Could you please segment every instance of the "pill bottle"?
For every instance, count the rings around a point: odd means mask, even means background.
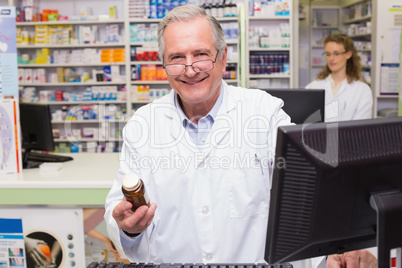
[[[150,202],[148,201],[150,201],[143,182],[137,175],[133,173],[130,173],[123,176],[122,181],[122,191],[125,197],[128,202],[132,203],[133,206],[132,206],[131,210],[134,211],[141,206],[145,205],[149,206]]]

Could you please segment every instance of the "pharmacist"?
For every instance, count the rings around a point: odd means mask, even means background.
[[[361,80],[361,60],[351,38],[344,34],[331,34],[324,39],[324,46],[325,50],[324,54],[327,63],[317,75],[317,79],[306,86],[306,88],[313,89],[325,89],[325,121],[328,122],[349,120],[368,119],[372,117],[373,99],[372,92],[369,86]]]
[[[121,166],[107,199],[105,217],[110,235],[116,244],[132,262],[173,263],[248,263],[263,262],[268,213],[271,159],[273,158],[277,126],[290,124],[290,117],[281,109],[283,102],[259,90],[251,90],[229,86],[222,80],[227,58],[227,51],[222,30],[216,19],[206,15],[203,9],[195,5],[186,5],[172,10],[159,24],[159,48],[172,90],[171,94],[139,109],[123,129],[124,141],[121,156]],[[131,213],[131,204],[122,200],[121,177],[128,173],[135,173],[143,180],[151,200],[150,208],[144,206]]]

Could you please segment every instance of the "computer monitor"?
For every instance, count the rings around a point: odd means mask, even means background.
[[[378,245],[378,267],[390,267],[390,250],[402,247],[402,117],[300,125],[286,126],[278,128],[277,144],[271,192],[271,199],[268,224],[265,260],[270,263],[287,262],[371,247]],[[402,264],[400,251],[398,250],[399,263]]]
[[[33,150],[50,151],[54,151],[55,147],[52,130],[51,119],[51,114],[49,105],[40,104],[36,103],[19,103],[20,113],[20,119],[22,135],[22,147],[28,151]]]
[[[273,96],[277,97],[283,100],[284,102],[283,110],[291,117],[292,122],[296,124],[309,123],[320,122],[324,122],[325,102],[325,91],[320,89],[319,90],[313,89],[262,89]]]
[[[62,162],[72,160],[72,158],[67,156],[50,155],[46,155],[38,153],[34,154],[30,152],[33,150],[44,151],[55,151],[55,146],[51,122],[51,115],[50,106],[48,105],[36,103],[19,103],[20,115],[20,121],[22,136],[22,148],[24,149],[23,160],[23,168],[30,168],[37,167],[44,162]]]

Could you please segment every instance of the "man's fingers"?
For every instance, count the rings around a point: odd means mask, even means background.
[[[156,204],[151,204],[150,207],[144,206],[142,206],[135,211],[130,217],[125,218],[122,222],[122,229],[130,233],[140,233],[146,230],[147,228],[151,223],[155,213],[156,208]]]
[[[377,268],[377,260],[373,254],[366,250],[355,250],[357,251],[352,251],[339,255],[332,255],[328,256],[327,261],[327,268],[345,268],[343,267],[352,268]]]
[[[150,217],[148,218],[150,218],[147,223],[146,226],[148,227],[152,222],[157,206],[154,202],[153,204],[151,204],[149,209],[147,213]]]
[[[359,268],[360,266],[360,256],[358,251],[350,251],[352,252],[348,252],[344,253],[344,261],[346,265],[346,267],[351,268]]]
[[[348,268],[350,267],[355,268],[353,267],[364,268],[373,268],[377,267],[377,260],[369,251],[365,250],[356,250],[358,251],[353,251],[345,253],[345,262]]]
[[[113,217],[117,222],[122,221],[124,220],[125,216],[125,212],[130,209],[131,209],[132,205],[132,204],[126,201],[121,201],[120,203],[116,205],[116,206],[113,210],[112,215]]]
[[[329,255],[327,259],[327,263],[326,267],[329,268],[341,268],[342,266],[342,255],[338,254],[333,254],[335,255]]]

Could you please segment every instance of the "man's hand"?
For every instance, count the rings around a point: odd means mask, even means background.
[[[144,206],[139,207],[135,212],[131,212],[132,203],[123,200],[115,207],[112,214],[117,223],[118,227],[124,231],[131,234],[138,234],[144,232],[152,222],[155,214],[155,211],[157,207],[155,203],[151,203],[150,207]]]
[[[326,267],[329,268],[377,268],[377,259],[369,251],[365,250],[355,250],[357,251],[352,251],[341,254],[330,255],[327,259],[327,263]]]

